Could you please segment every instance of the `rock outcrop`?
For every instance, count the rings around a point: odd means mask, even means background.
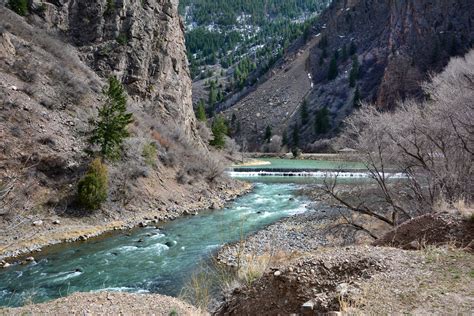
[[[380,108],[386,110],[393,109],[399,100],[410,98],[424,98],[420,84],[428,79],[430,74],[441,71],[446,65],[450,57],[465,54],[474,42],[474,2],[466,0],[449,0],[445,1],[419,0],[404,1],[398,0],[336,0],[331,4],[314,25],[310,45],[301,46],[302,52],[294,48],[285,58],[285,62],[277,65],[269,79],[260,84],[248,95],[225,113],[229,118],[234,112],[241,126],[239,137],[247,140],[254,149],[262,145],[265,126],[271,126],[276,133],[281,135],[286,129],[290,137],[294,125],[299,124],[300,136],[300,146],[311,149],[309,145],[319,139],[333,136],[343,119],[353,111],[357,89],[361,100],[374,103]],[[305,94],[293,94],[295,99],[285,100],[279,96],[285,95],[285,90],[300,89],[308,84],[291,73],[302,64],[299,58],[303,54],[308,54],[301,79],[309,73],[312,85]],[[316,112],[324,107],[329,108],[332,127],[328,133],[318,134],[314,128]],[[274,108],[279,106],[275,98],[291,105],[291,111],[285,111],[286,116],[272,115]],[[309,122],[303,126],[299,112],[303,99],[308,100]],[[354,87],[350,86],[350,76],[354,56],[359,62],[359,71]],[[327,79],[331,61],[337,55],[337,74],[333,80]],[[260,112],[265,114],[251,120],[244,117],[247,112]],[[284,85],[279,85],[279,78],[287,76]]]
[[[82,58],[99,76],[104,77],[114,74],[126,85],[129,93],[137,101],[141,102],[144,109],[149,115],[165,120],[173,121],[184,128],[188,135],[194,134],[195,128],[194,116],[191,104],[191,81],[188,69],[182,22],[177,12],[178,0],[122,1],[90,0],[88,1],[33,1],[32,9],[38,13],[32,16],[33,23],[64,35],[71,44],[78,48]]]

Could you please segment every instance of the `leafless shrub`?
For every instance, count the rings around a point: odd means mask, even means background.
[[[220,159],[212,155],[207,155],[209,156],[205,156],[204,163],[206,167],[206,179],[211,183],[223,175],[225,169],[223,164],[220,160]]]
[[[232,156],[236,155],[240,150],[240,145],[237,144],[234,139],[227,137],[226,136],[225,143],[225,151]]]
[[[325,139],[321,140],[318,140],[311,144],[307,146],[306,150],[307,152],[318,153],[334,153],[335,151],[333,147],[333,140],[331,139]]]
[[[271,153],[280,153],[282,149],[282,137],[278,135],[274,135],[271,139],[269,144],[267,146],[267,151]]]
[[[357,149],[379,189],[379,195],[384,209],[380,212],[370,207],[362,200],[357,204],[351,204],[339,197],[335,183],[336,179],[327,182],[326,189],[334,198],[351,210],[374,217],[393,226],[413,217],[433,210],[437,201],[444,200],[450,203],[463,199],[468,202],[472,201],[473,195],[472,179],[473,175],[474,87],[474,51],[463,58],[453,59],[444,72],[432,78],[431,82],[424,85],[424,91],[430,98],[422,103],[409,100],[401,104],[395,112],[380,112],[370,105],[364,105],[361,110],[346,121],[346,130],[339,141],[343,146]],[[391,173],[394,169],[403,172],[407,177],[406,181],[391,181]]]
[[[175,152],[173,151],[168,151],[164,152],[160,152],[159,157],[160,161],[162,162],[164,166],[169,167],[175,167],[176,165],[178,160]]]
[[[204,141],[207,145],[212,138],[213,138],[211,130],[208,127],[204,122],[198,121],[197,126],[198,131],[199,135],[203,141]]]

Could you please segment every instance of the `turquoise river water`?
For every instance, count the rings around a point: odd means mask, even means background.
[[[256,186],[252,192],[230,203],[225,209],[214,211],[202,211],[196,216],[188,216],[158,226],[119,233],[85,242],[69,244],[51,248],[36,255],[36,261],[25,265],[17,265],[0,271],[0,306],[20,306],[26,301],[41,302],[64,296],[79,291],[123,291],[139,293],[158,293],[175,296],[179,295],[183,287],[200,264],[208,260],[217,249],[226,243],[239,240],[242,231],[246,236],[282,218],[305,211],[308,201],[303,197],[294,194],[298,189],[309,182],[317,182],[318,179],[267,177],[253,178]],[[335,168],[340,164],[333,163]],[[326,168],[331,164],[325,163]]]

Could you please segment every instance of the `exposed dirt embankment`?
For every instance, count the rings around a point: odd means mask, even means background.
[[[123,293],[113,293],[103,292],[101,293],[76,293],[67,297],[42,304],[30,305],[19,308],[0,309],[0,315],[23,315],[27,314],[42,315],[136,315],[206,315],[197,309],[175,298],[160,295],[156,294],[152,295],[143,295]]]
[[[474,255],[463,251],[445,248],[427,248],[422,251],[407,251],[398,249],[366,246],[336,248],[322,248],[312,253],[268,268],[262,277],[253,283],[234,290],[226,299],[216,315],[268,315],[300,313],[304,315],[312,315],[333,311],[341,311],[366,314],[389,314],[393,313],[426,314],[446,314],[469,313],[474,307],[473,284]]]

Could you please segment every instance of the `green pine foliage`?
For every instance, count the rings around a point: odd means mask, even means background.
[[[293,128],[292,141],[294,149],[295,148],[299,146],[300,134],[299,124],[295,124]]]
[[[203,100],[201,100],[198,102],[198,106],[196,112],[196,117],[199,121],[203,122],[207,122],[207,118],[206,113],[205,104]]]
[[[357,85],[355,92],[354,91],[353,102],[353,107],[356,108],[360,108],[361,104],[361,99],[359,87]]]
[[[144,159],[146,164],[151,167],[155,167],[157,162],[157,158],[158,150],[155,144],[152,143],[144,145],[142,152],[142,156]]]
[[[265,132],[265,140],[268,144],[269,143],[272,137],[272,130],[271,126],[267,126]]]
[[[349,52],[350,56],[354,56],[352,55],[356,54],[357,50],[357,47],[354,41],[351,41]]]
[[[321,108],[323,109],[317,111],[316,113],[315,120],[315,130],[316,134],[323,134],[327,133],[330,129],[331,125],[330,124],[330,115],[329,110],[325,107]]]
[[[336,79],[338,75],[338,69],[337,60],[336,56],[334,56],[331,61],[329,66],[328,75],[328,77],[327,75],[329,81]]]
[[[97,158],[92,161],[86,174],[78,183],[78,202],[80,206],[88,210],[96,210],[100,208],[102,204],[107,200],[108,192],[108,173],[107,166],[102,162],[100,158]]]
[[[93,145],[98,145],[100,148],[100,155],[105,158],[112,160],[116,160],[120,157],[122,144],[125,138],[129,136],[129,133],[127,127],[133,121],[132,114],[127,112],[127,98],[123,86],[115,77],[109,78],[109,85],[103,92],[106,97],[106,101],[99,110],[98,120],[92,122],[95,127],[89,142]]]
[[[302,104],[300,113],[301,117],[301,122],[303,126],[307,124],[309,120],[309,116],[307,100],[304,100]]]
[[[283,133],[282,138],[282,145],[284,146],[289,144],[288,135],[287,136],[287,132],[286,129]]]
[[[179,7],[180,13],[185,19],[185,24],[190,27],[186,33],[186,43],[191,73],[193,79],[201,75],[207,66],[218,64],[234,73],[233,83],[230,87],[230,91],[238,91],[247,86],[253,84],[258,77],[272,67],[277,60],[283,55],[285,49],[300,36],[307,40],[311,34],[311,27],[316,19],[311,14],[320,12],[329,5],[330,0],[269,0],[265,1],[243,0],[181,0]]]
[[[358,59],[356,55],[353,56],[352,68],[349,77],[349,83],[351,88],[355,87],[356,85],[356,83],[359,77],[359,64]]]
[[[24,16],[28,14],[28,0],[9,0],[8,4],[9,8],[19,15]]]
[[[228,132],[228,128],[225,120],[223,116],[220,115],[215,118],[211,128],[214,139],[210,141],[210,145],[213,146],[218,149],[223,149],[225,145],[225,136],[226,136]]]

